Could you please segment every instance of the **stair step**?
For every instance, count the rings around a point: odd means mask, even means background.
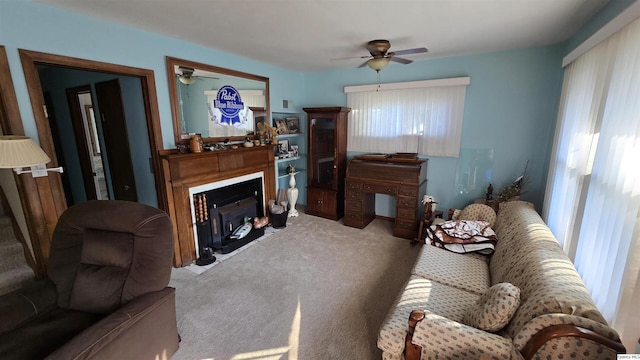
[[[0,296],[15,290],[19,289],[27,283],[32,281],[35,277],[32,270],[29,266],[25,265],[5,272],[0,273]]]
[[[0,217],[0,242],[1,242],[5,239],[14,239],[15,241],[15,236],[12,223],[9,217]]]
[[[0,271],[7,271],[21,266],[26,264],[23,247],[19,242],[15,242],[10,244],[5,244],[0,247]]]

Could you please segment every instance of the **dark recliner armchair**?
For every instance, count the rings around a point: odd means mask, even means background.
[[[179,348],[175,307],[175,289],[168,287],[172,267],[173,247],[173,229],[169,217],[161,210],[138,203],[110,200],[84,202],[71,207],[61,215],[52,238],[47,278],[31,286],[0,297],[0,359],[167,359]]]

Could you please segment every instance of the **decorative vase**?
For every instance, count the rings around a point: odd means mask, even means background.
[[[296,173],[291,171],[290,175],[289,184],[290,188],[287,191],[287,196],[289,203],[290,208],[288,216],[291,217],[297,217],[299,214],[295,207],[298,198],[299,190],[295,187],[296,183],[295,178]]]

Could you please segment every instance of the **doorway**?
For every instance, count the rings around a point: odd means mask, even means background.
[[[141,110],[141,115],[135,125],[137,134],[137,145],[142,144],[146,153],[146,157],[139,156],[141,146],[131,150],[132,166],[137,170],[146,171],[152,185],[144,187],[152,193],[151,197],[147,196],[143,202],[153,206],[164,208],[166,203],[158,153],[162,148],[162,140],[159,124],[159,119],[153,71],[80,59],[23,50],[19,50],[33,109],[41,145],[56,164],[60,161],[56,157],[55,142],[51,133],[47,117],[38,110],[43,102],[44,81],[39,70],[42,67],[53,67],[61,71],[76,71],[88,73],[94,76],[102,76],[102,81],[125,78],[136,81],[138,90],[136,94],[123,94],[121,98],[136,98],[135,102]],[[94,116],[96,120],[97,145],[106,145],[100,147],[100,152],[104,166],[105,180],[110,178],[107,146],[105,142],[101,116],[98,112],[99,100],[94,102],[96,95],[92,92],[92,104]],[[75,133],[72,141],[62,141],[63,153],[70,153],[79,154]],[[63,187],[53,177],[51,186],[53,195],[57,200],[65,197]],[[87,152],[93,151],[91,140],[83,136],[79,136],[86,144]],[[73,132],[70,125],[68,129],[60,129],[61,136],[67,136]],[[69,172],[73,166],[81,174],[79,161],[74,165],[66,163]],[[87,198],[84,188],[85,181],[82,179],[83,198]],[[94,185],[96,196],[101,190]],[[106,180],[107,190],[111,187],[110,182]],[[92,179],[88,184],[96,184]],[[101,81],[93,81],[92,85]],[[108,198],[118,198],[113,195]],[[112,76],[106,80],[105,76]],[[93,85],[92,91],[96,91]],[[111,188],[108,193],[112,194]]]
[[[100,138],[95,116],[93,101],[91,94],[91,86],[88,84],[82,86],[66,89],[66,93],[76,142],[77,153],[79,157],[86,198],[89,200],[106,200],[110,198],[104,170],[104,164],[102,154],[102,147],[99,140]],[[56,110],[48,108],[49,117],[51,122],[51,114]],[[70,202],[67,196],[68,203],[73,203],[73,198]],[[56,134],[53,134],[55,142]]]
[[[63,182],[68,181],[71,185],[71,197],[67,196],[68,205],[96,199],[110,199],[140,202],[157,207],[157,197],[154,184],[153,172],[149,165],[151,156],[145,117],[145,109],[141,102],[142,89],[139,78],[126,76],[46,65],[38,65],[38,71],[43,90],[50,95],[54,107],[46,110],[49,115],[49,126],[59,128],[56,140],[54,133],[54,145],[62,144],[62,161],[66,166],[65,171],[62,175]],[[142,185],[143,191],[138,195],[136,183]],[[130,142],[135,142],[135,152],[131,151]],[[100,178],[104,179],[102,187],[106,192],[100,190]],[[123,91],[127,92],[127,97],[123,96]],[[134,171],[134,163],[138,165]]]

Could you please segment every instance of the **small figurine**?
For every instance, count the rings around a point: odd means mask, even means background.
[[[491,182],[487,189],[486,198],[486,200],[493,200],[493,184],[492,186]]]
[[[286,169],[286,173],[289,174],[295,173],[295,167],[291,164],[289,164]]]
[[[267,225],[269,221],[268,217],[264,216],[265,217],[255,217],[253,220],[253,226],[255,229],[259,229]]]

